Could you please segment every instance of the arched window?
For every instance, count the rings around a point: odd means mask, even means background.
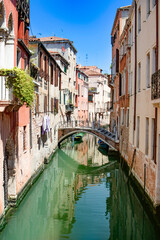
[[[0,0],[0,28],[4,28],[5,26],[5,10],[4,6],[3,1]]]
[[[8,24],[9,35],[13,35],[14,33],[13,19],[12,13],[9,15]]]

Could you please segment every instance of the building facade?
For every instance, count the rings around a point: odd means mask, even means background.
[[[45,38],[40,38],[40,39],[49,52],[57,52],[68,62],[67,67],[65,63],[64,68],[64,73],[66,73],[62,75],[62,81],[61,102],[61,107],[63,116],[65,116],[65,119],[70,120],[76,119],[77,112],[74,107],[75,103],[76,87],[75,89],[76,83],[76,55],[77,51],[73,44],[73,42],[67,39],[56,37],[43,37]]]
[[[76,68],[76,89],[78,93],[76,96],[75,105],[78,109],[77,117],[79,120],[88,121],[88,75],[87,75],[83,72],[80,69]]]
[[[31,154],[32,152],[32,174],[38,171],[38,168],[41,167],[44,162],[48,158],[50,154],[57,145],[58,138],[57,125],[59,121],[60,117],[59,104],[59,94],[61,91],[61,70],[59,66],[54,59],[41,42],[41,41],[35,38],[30,38],[29,45],[32,52],[31,62],[30,66],[31,70],[31,76],[33,77],[35,86],[35,92],[36,96],[35,101],[30,120],[30,124],[31,128],[30,137],[32,141]]]
[[[2,196],[0,199],[0,215],[3,213],[9,202],[14,204],[20,192],[30,177],[31,175],[30,162],[26,163],[30,158],[29,126],[29,108],[25,104],[21,106],[16,102],[11,90],[8,90],[5,85],[6,79],[5,77],[0,76],[0,132],[1,136],[0,147],[0,168],[1,172],[0,183],[0,195]],[[29,32],[29,2],[23,1],[23,5],[20,1],[15,0],[11,1],[1,0],[0,3],[0,42],[0,68],[11,69],[16,66],[26,71],[29,69],[30,52],[28,48]]]
[[[88,82],[89,86],[88,93],[88,102],[89,121],[91,122],[96,121],[100,121],[101,124],[105,125],[109,124],[109,120],[110,116],[109,112],[107,110],[107,102],[110,101],[110,89],[108,86],[108,78],[103,73],[102,75],[102,70],[95,66],[84,66],[78,65],[78,67],[81,71],[85,72],[88,76]]]
[[[160,177],[160,131],[159,90],[159,71],[160,65],[159,42],[159,33],[160,29],[159,22],[159,7],[160,1],[139,0],[141,1],[133,1],[129,11],[129,15],[122,32],[120,34],[116,49],[119,49],[119,70],[118,79],[119,86],[117,85],[114,76],[114,82],[110,81],[112,85],[112,90],[116,88],[119,93],[118,101],[119,109],[119,130],[118,132],[120,144],[120,150],[121,154],[128,164],[133,175],[135,177],[149,197],[155,208],[160,207],[160,189],[159,185]],[[114,101],[114,113],[117,106],[116,101]],[[114,68],[112,63],[112,77],[114,74]],[[112,45],[116,44],[112,39]],[[111,118],[111,129],[112,127],[112,116]],[[114,21],[114,26],[116,25]]]
[[[130,6],[125,7],[119,8],[118,7],[117,11],[113,25],[111,34],[112,54],[111,74],[111,79],[110,84],[112,84],[113,88],[112,86],[113,106],[113,111],[111,112],[110,127],[111,132],[115,133],[118,140],[119,138],[119,123],[120,119],[119,112],[119,81],[120,77],[119,72],[119,60],[121,56],[120,49],[119,45],[120,37],[124,28],[125,23],[128,17],[129,13]]]

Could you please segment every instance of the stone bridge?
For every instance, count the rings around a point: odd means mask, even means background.
[[[91,134],[97,137],[107,144],[113,149],[116,151],[119,151],[119,140],[116,140],[116,136],[115,135],[104,128],[98,123],[91,123],[83,121],[71,121],[69,122],[65,122],[58,124],[58,146],[60,147],[61,142],[62,142],[67,138],[72,135],[76,133],[83,132]]]

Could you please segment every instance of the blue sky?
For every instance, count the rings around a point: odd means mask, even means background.
[[[33,30],[29,33],[38,36],[36,37],[54,36],[67,38],[74,42],[74,45],[78,52],[77,55],[77,64],[81,63],[83,65],[95,65],[103,69],[103,71],[108,73],[110,72],[111,58],[111,46],[110,35],[113,23],[117,8],[123,6],[130,5],[132,2],[132,0],[83,0],[79,1],[71,0],[31,0],[31,30]]]

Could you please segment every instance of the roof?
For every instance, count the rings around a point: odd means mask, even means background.
[[[114,21],[112,29],[111,34],[112,35],[114,29],[117,19],[119,12],[125,10],[129,10],[131,6],[132,5],[128,5],[128,6],[121,7],[117,9],[116,15]]]
[[[38,46],[42,47],[44,50],[50,57],[55,63],[61,72],[63,71],[61,69],[52,55],[46,48],[42,42],[41,43],[40,39],[36,38],[32,39],[34,38],[29,38],[29,44],[33,44],[34,43],[38,44]]]
[[[91,70],[87,70],[83,69],[82,71],[83,71],[89,76],[105,76],[101,73],[99,73],[95,71]]]
[[[22,39],[18,39],[18,42],[24,49],[28,54],[30,57],[32,55],[29,49]]]
[[[72,47],[77,54],[77,51],[75,47],[73,45],[73,41],[68,40],[70,39],[63,38],[52,36],[48,37],[45,37],[39,38],[40,41],[45,42],[68,42]]]
[[[62,61],[65,62],[66,65],[70,65],[70,64],[59,52],[49,51],[49,52],[51,55],[52,56],[56,59],[56,56],[61,58]]]
[[[85,75],[87,77],[88,77],[87,73],[84,71],[83,71],[77,67],[76,66],[76,71],[78,71]]]

